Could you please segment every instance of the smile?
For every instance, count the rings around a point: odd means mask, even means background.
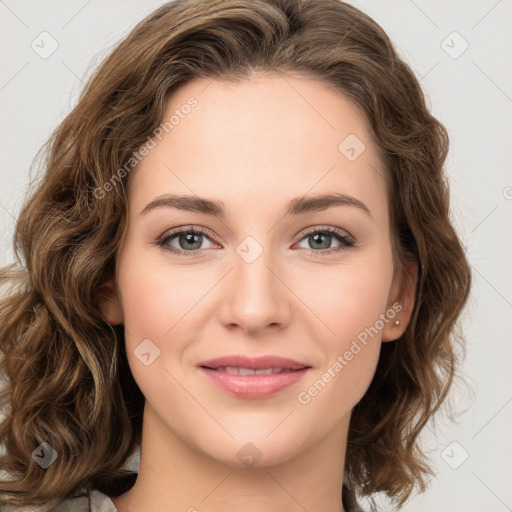
[[[201,371],[212,384],[224,391],[235,396],[247,399],[260,399],[269,397],[290,386],[296,383],[303,378],[305,374],[309,371],[310,367],[304,367],[300,369],[269,368],[265,369],[257,369],[234,367],[219,367],[215,369],[204,367],[200,367]]]

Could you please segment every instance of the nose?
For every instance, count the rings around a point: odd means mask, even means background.
[[[291,315],[291,306],[290,301],[293,296],[286,284],[279,266],[272,258],[269,251],[263,251],[253,262],[237,254],[234,255],[232,271],[226,277],[218,317],[224,326],[230,329],[240,328],[244,333],[253,335],[273,329],[273,331],[284,328],[289,323]]]

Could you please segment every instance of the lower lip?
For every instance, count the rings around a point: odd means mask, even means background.
[[[265,398],[270,396],[297,382],[304,377],[309,368],[298,370],[283,372],[278,374],[262,375],[250,375],[246,376],[229,374],[223,371],[212,370],[201,366],[200,369],[203,373],[213,384],[227,392],[239,397],[250,399],[256,399]]]

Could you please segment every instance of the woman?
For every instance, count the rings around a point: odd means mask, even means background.
[[[0,499],[10,511],[30,505],[42,510],[232,510],[360,510],[355,497],[385,492],[400,508],[432,472],[416,438],[446,398],[458,366],[456,323],[470,291],[470,270],[458,237],[450,223],[448,190],[443,169],[448,146],[446,130],[428,111],[419,83],[379,26],[359,10],[337,0],[180,0],[164,5],[140,23],[110,55],[87,84],[78,103],[51,137],[46,173],[20,214],[15,235],[20,264],[2,270],[1,283],[11,288],[0,305],[0,339],[6,384],[0,398],[6,413],[0,432],[5,449],[0,465],[6,476],[0,483]],[[138,474],[126,469],[127,459],[141,449]]]

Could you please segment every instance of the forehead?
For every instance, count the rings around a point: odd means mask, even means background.
[[[324,83],[304,76],[262,73],[240,82],[202,78],[185,84],[170,96],[162,121],[170,128],[163,132],[155,147],[145,156],[132,177],[137,186],[131,187],[131,201],[136,203],[139,210],[156,195],[164,193],[196,194],[202,197],[216,197],[221,191],[224,202],[243,203],[252,198],[256,206],[262,199],[270,200],[279,196],[290,197],[329,191],[342,192],[370,202],[379,210],[386,211],[386,196],[382,165],[364,118],[355,105],[345,96]]]

